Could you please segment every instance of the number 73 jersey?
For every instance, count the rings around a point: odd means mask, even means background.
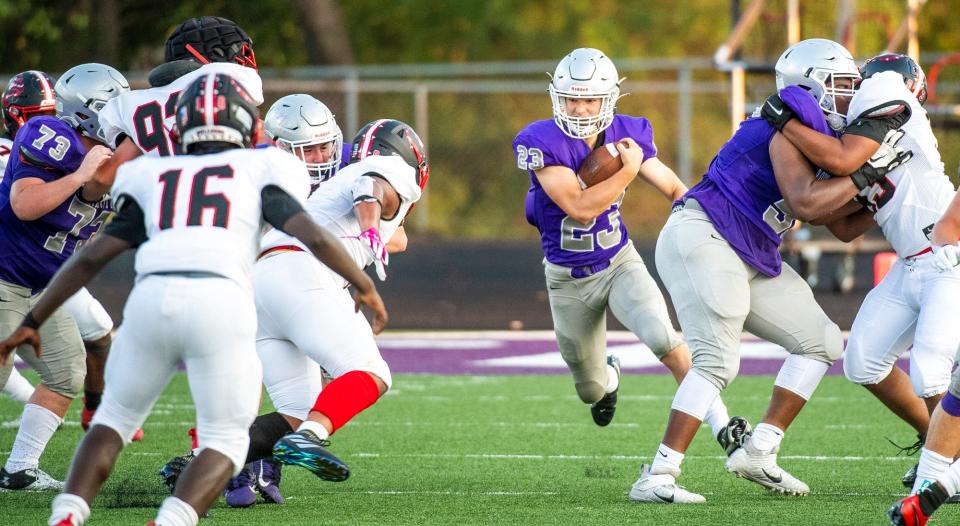
[[[545,258],[552,263],[567,267],[578,267],[595,265],[612,259],[629,240],[627,229],[620,218],[620,208],[623,195],[605,211],[588,223],[581,223],[568,216],[547,194],[537,179],[535,172],[547,166],[564,166],[576,173],[582,163],[592,151],[584,141],[566,136],[552,119],[532,122],[515,137],[513,144],[519,169],[528,171],[530,180],[525,206],[527,221],[539,230]],[[612,124],[604,131],[602,141],[605,145],[628,137],[632,138],[640,145],[645,160],[656,156],[657,152],[654,142],[652,126],[647,119],[615,114]]]
[[[233,149],[206,155],[185,155],[161,158],[143,156],[121,165],[111,192],[120,209],[123,199],[133,199],[143,212],[146,240],[137,251],[134,265],[138,276],[161,272],[205,272],[220,275],[235,281],[247,290],[252,290],[250,275],[266,225],[263,219],[261,191],[268,186],[277,186],[303,205],[309,193],[309,177],[305,165],[289,153],[271,147],[259,149]]]
[[[97,233],[112,209],[107,198],[92,202],[84,200],[79,189],[49,212],[32,221],[22,221],[14,214],[10,202],[11,187],[17,181],[23,179],[38,179],[47,184],[77,171],[87,151],[76,132],[64,122],[49,116],[39,116],[28,121],[19,131],[12,145],[4,177],[0,185],[0,280],[25,287],[37,292],[45,288],[52,276],[82,243]]]

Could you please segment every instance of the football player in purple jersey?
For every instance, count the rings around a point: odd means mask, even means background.
[[[598,49],[582,48],[573,51],[558,64],[549,86],[554,118],[530,123],[515,138],[513,144],[519,168],[529,173],[530,185],[526,199],[526,219],[540,231],[548,293],[559,349],[573,376],[576,392],[582,401],[590,405],[594,423],[605,427],[614,417],[620,374],[618,357],[606,353],[606,310],[609,306],[616,317],[645,343],[680,382],[692,365],[688,349],[671,324],[664,297],[632,243],[619,211],[626,188],[639,175],[672,202],[688,190],[673,171],[658,159],[651,123],[645,118],[615,114],[621,80],[612,61]],[[623,160],[623,166],[613,177],[588,188],[582,187],[575,172],[594,149],[614,142]],[[708,419],[715,435],[725,436],[728,422],[742,434],[748,425],[744,419],[730,420],[722,401],[717,397]]]
[[[98,168],[112,156],[110,149],[104,146],[97,115],[107,100],[129,89],[127,81],[114,68],[100,64],[84,64],[67,70],[55,86],[57,115],[36,117],[27,121],[17,133],[5,178],[0,183],[0,332],[13,330],[22,316],[37,302],[55,272],[84,242],[99,231],[111,211],[104,191],[91,189],[86,183],[92,180]],[[23,412],[18,433],[5,466],[0,472],[0,489],[62,489],[63,485],[39,469],[39,458],[73,400],[82,388],[86,370],[84,346],[77,325],[61,308],[51,318],[51,322],[44,330],[45,351],[41,357],[28,347],[18,349],[19,355],[39,373],[41,381]],[[0,378],[5,381],[13,362],[8,359],[0,370]]]
[[[743,329],[785,348],[789,353],[776,379],[767,411],[753,433],[727,458],[727,470],[776,492],[791,495],[808,495],[809,487],[778,466],[777,455],[784,433],[810,397],[829,367],[843,353],[843,335],[816,302],[809,286],[792,268],[783,264],[778,250],[782,233],[791,227],[795,218],[807,221],[827,216],[850,202],[857,193],[910,157],[902,149],[877,164],[868,163],[850,176],[818,181],[808,160],[766,120],[757,116],[745,120],[711,163],[703,179],[675,203],[674,211],[661,233],[656,252],[657,267],[674,302],[684,334],[692,346],[693,366],[675,395],[666,432],[651,465],[641,467],[641,475],[630,491],[630,500],[654,503],[701,503],[705,498],[676,484],[681,462],[714,398],[736,377],[739,367],[739,346]],[[801,122],[825,135],[844,128],[846,112],[860,73],[848,51],[835,42],[813,38],[789,47],[775,65],[779,94]]]

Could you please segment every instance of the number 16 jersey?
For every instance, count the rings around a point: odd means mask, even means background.
[[[568,216],[547,194],[537,179],[535,171],[550,166],[564,166],[576,173],[582,163],[592,151],[583,140],[569,137],[563,133],[553,120],[542,120],[531,123],[518,134],[513,142],[519,168],[529,172],[530,182],[525,204],[526,216],[529,223],[538,228],[545,257],[551,263],[567,267],[583,267],[604,263],[612,259],[629,241],[628,230],[619,217],[622,197],[589,223],[581,223]],[[646,118],[616,115],[611,124],[601,135],[598,146],[630,137],[636,141],[642,150],[644,161],[657,155],[651,123]]]

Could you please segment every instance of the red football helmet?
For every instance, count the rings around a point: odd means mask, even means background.
[[[55,90],[54,92],[55,81],[51,76],[41,71],[31,70],[17,74],[11,78],[7,86],[2,92],[2,119],[8,136],[12,139],[18,130],[31,117],[37,114],[52,114],[56,112]]]

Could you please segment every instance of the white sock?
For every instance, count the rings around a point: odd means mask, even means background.
[[[198,515],[195,509],[185,502],[175,497],[171,496],[166,498],[163,502],[158,512],[155,522],[155,526],[197,526],[199,519]]]
[[[606,388],[605,393],[611,393],[618,389],[619,383],[619,375],[614,367],[607,365],[608,371],[608,382]]]
[[[729,423],[730,419],[727,408],[719,395],[715,399],[713,404],[708,411],[705,417],[705,420],[712,429],[712,436],[716,437],[721,430]]]
[[[948,494],[953,495],[960,493],[960,462],[954,462],[947,471],[942,474],[938,480],[939,483],[944,487]]]
[[[35,404],[27,403],[24,408],[19,429],[12,450],[5,467],[10,474],[26,469],[37,468],[39,464],[39,460],[47,444],[63,420],[48,409]]]
[[[917,477],[912,490],[911,494],[915,493],[927,485],[940,479],[950,468],[954,461],[935,452],[926,448],[922,448],[917,473]]]
[[[765,423],[761,423],[756,426],[750,440],[753,447],[761,452],[765,453],[770,452],[779,446],[784,436],[784,431],[772,425]]]
[[[680,472],[680,466],[685,455],[672,449],[661,443],[658,448],[657,452],[654,457],[650,470],[651,474],[676,473]]]
[[[673,400],[671,408],[675,410],[680,411],[697,419],[703,421],[706,415],[719,395],[720,391],[714,384],[707,380],[692,368],[686,375],[680,385]]]
[[[34,391],[34,386],[24,377],[18,371],[15,367],[11,371],[11,373],[6,384],[3,388],[3,393],[7,395],[12,399],[25,404],[30,398]]]
[[[308,430],[313,432],[321,440],[329,438],[329,433],[326,428],[319,423],[309,420],[304,420],[301,424],[297,429],[297,431]]]
[[[48,521],[48,525],[52,526],[58,524],[63,520],[69,518],[74,526],[80,526],[90,517],[90,509],[88,503],[82,498],[76,495],[67,493],[63,493],[56,496],[51,503],[52,513]]]

